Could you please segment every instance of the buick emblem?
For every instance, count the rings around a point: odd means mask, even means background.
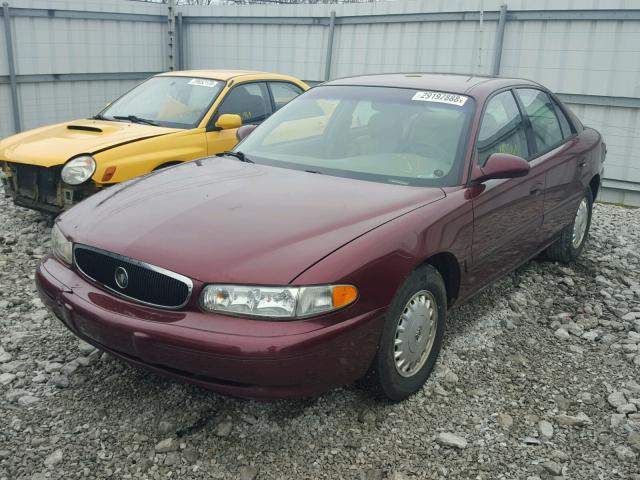
[[[116,285],[121,289],[124,290],[128,285],[129,280],[128,276],[128,272],[122,267],[118,267],[115,271],[114,277]]]

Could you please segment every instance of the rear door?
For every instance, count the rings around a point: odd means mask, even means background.
[[[474,221],[472,252],[473,264],[470,278],[475,283],[485,284],[518,266],[533,255],[540,242],[539,230],[542,223],[543,205],[544,173],[533,161],[530,173],[524,177],[501,180],[492,180],[485,182],[483,191],[473,199]],[[492,153],[508,153],[530,160],[531,154],[526,124],[511,90],[506,90],[495,95],[488,100],[482,119],[476,144],[476,160],[482,167]]]
[[[567,225],[571,223],[583,192],[580,173],[586,162],[587,151],[578,147],[578,139],[575,128],[560,106],[548,93],[536,88],[517,88],[516,93],[530,127],[532,148],[532,163],[540,166],[545,173],[544,206],[544,219],[541,232],[543,242],[547,243]]]
[[[265,82],[253,82],[235,85],[227,94],[212,117],[207,128],[207,150],[209,155],[232,149],[237,143],[236,133],[237,129],[222,130],[214,126],[217,120],[222,114],[235,114],[240,115],[243,125],[260,123],[268,117],[272,112],[271,98]]]

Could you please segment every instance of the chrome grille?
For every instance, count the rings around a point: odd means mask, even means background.
[[[192,289],[192,283],[189,278],[150,264],[85,245],[75,244],[74,249],[74,262],[79,271],[89,279],[111,291],[123,297],[148,305],[172,309],[176,309],[186,305],[190,297]],[[126,275],[126,283],[116,279],[116,271],[122,273],[123,269]]]

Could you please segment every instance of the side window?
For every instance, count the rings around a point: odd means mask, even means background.
[[[270,82],[269,85],[274,101],[276,111],[285,105],[294,98],[304,92],[301,88],[291,83],[285,82]]]
[[[241,116],[243,124],[257,123],[262,121],[268,117],[271,112],[270,100],[265,83],[250,83],[236,86],[226,96],[217,111],[216,118],[223,114],[237,114]]]
[[[519,156],[526,159],[529,155],[525,130],[522,118],[513,95],[509,90],[492,97],[487,105],[483,116],[477,142],[478,161],[479,165],[484,166],[489,156],[494,153],[506,153]]]
[[[565,114],[558,104],[555,100],[551,99],[555,111],[559,120],[563,136],[565,139],[571,136],[574,132],[570,122]]]
[[[560,123],[550,98],[545,92],[535,89],[516,89],[524,107],[525,113],[528,117],[530,122],[535,142],[536,153],[543,153],[560,144],[564,138]]]

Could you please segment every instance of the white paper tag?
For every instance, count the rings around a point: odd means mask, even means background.
[[[188,84],[198,86],[210,88],[214,88],[217,84],[218,83],[216,80],[197,78],[192,78],[188,83]]]
[[[417,101],[421,101],[441,103],[449,104],[459,106],[463,106],[469,97],[462,95],[443,92],[431,91],[419,91],[414,94],[411,100]]]

